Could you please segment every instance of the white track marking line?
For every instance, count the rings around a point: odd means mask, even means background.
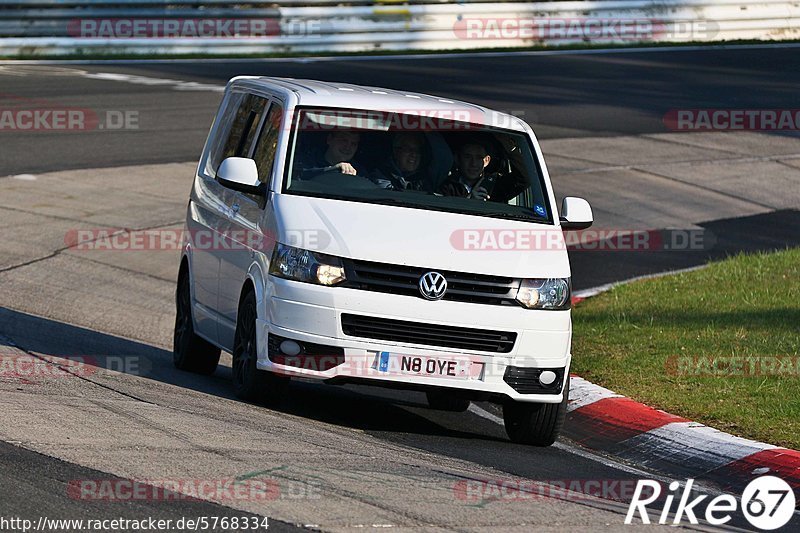
[[[152,86],[169,86],[175,90],[188,91],[200,91],[223,92],[226,85],[210,84],[179,80],[133,75],[118,73],[90,73],[84,72],[79,75],[87,78],[96,80],[125,82],[139,85]]]
[[[504,427],[504,423],[503,419],[478,406],[473,403],[471,403],[468,409],[468,411],[481,417],[491,421]]]
[[[632,282],[644,280],[660,278],[669,275],[687,273],[703,269],[707,267],[710,263],[706,263],[701,265],[680,269],[673,270],[638,276],[624,280],[610,283],[591,288],[578,291],[573,294],[574,297],[581,298],[587,298],[595,296],[618,286]]]

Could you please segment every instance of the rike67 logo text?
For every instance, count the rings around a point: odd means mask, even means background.
[[[680,492],[680,482],[674,480],[669,486],[669,492],[662,498],[661,483],[650,480],[638,480],[624,523],[631,524],[637,514],[642,524],[651,524],[651,519],[647,506],[663,499],[663,505],[656,521],[659,524],[680,524],[684,518],[692,524],[698,525],[699,506],[705,502],[703,517],[708,524],[718,526],[728,523],[738,508],[750,524],[761,530],[774,530],[786,525],[794,513],[796,499],[793,491],[789,484],[776,476],[762,476],[750,482],[742,493],[740,501],[730,494],[722,494],[708,500],[709,496],[704,494],[692,494],[693,479],[688,479]],[[673,505],[676,499],[677,504],[673,512]]]

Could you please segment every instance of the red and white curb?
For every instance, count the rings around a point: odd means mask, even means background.
[[[768,474],[782,478],[796,491],[800,491],[800,451],[780,447],[735,436],[640,403],[571,374],[567,419],[561,434],[591,452],[614,458],[621,461],[620,466],[630,463],[639,474],[645,474],[645,470],[673,478],[690,478],[712,483],[723,491],[739,492],[753,479]],[[501,425],[504,423],[502,418],[472,403],[468,411]]]
[[[708,480],[717,484],[724,490],[741,488],[757,477],[768,474],[781,477],[796,491],[800,490],[800,451],[780,447],[735,436],[710,427],[642,404],[572,374],[567,420],[562,433],[568,438],[586,448],[604,453],[656,472],[683,477]],[[643,276],[578,292],[572,298],[574,304],[628,282],[697,270],[707,265]]]
[[[567,418],[563,433],[566,437],[587,448],[605,453],[656,472],[711,481],[725,489],[741,488],[751,480],[766,474],[781,477],[796,490],[800,489],[800,452],[738,437],[634,401],[576,376],[572,376]]]

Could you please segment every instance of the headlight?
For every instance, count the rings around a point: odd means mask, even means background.
[[[336,257],[293,247],[277,243],[272,256],[269,273],[278,277],[298,281],[330,286],[335,285],[345,280],[345,272],[341,259]]]
[[[523,279],[517,295],[516,300],[525,307],[531,309],[564,310],[570,308],[571,289],[570,282],[570,278],[551,278],[547,279]]]

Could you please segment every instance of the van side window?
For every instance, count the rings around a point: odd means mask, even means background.
[[[235,92],[229,92],[223,103],[224,106],[219,114],[215,119],[213,129],[214,135],[213,139],[209,139],[208,151],[203,164],[203,170],[205,175],[213,178],[222,160],[221,155],[222,149],[227,139],[230,132],[230,125],[246,94]]]
[[[272,172],[278,141],[278,136],[281,130],[282,114],[282,109],[280,103],[274,102],[270,108],[265,120],[256,145],[253,157],[257,165],[259,178],[262,183],[268,183]]]
[[[234,116],[230,119],[230,128],[227,133],[220,136],[220,143],[212,155],[211,165],[215,173],[224,159],[230,157],[247,157],[251,145],[268,100],[262,97],[248,94],[243,96]],[[232,100],[231,107],[236,104]]]

